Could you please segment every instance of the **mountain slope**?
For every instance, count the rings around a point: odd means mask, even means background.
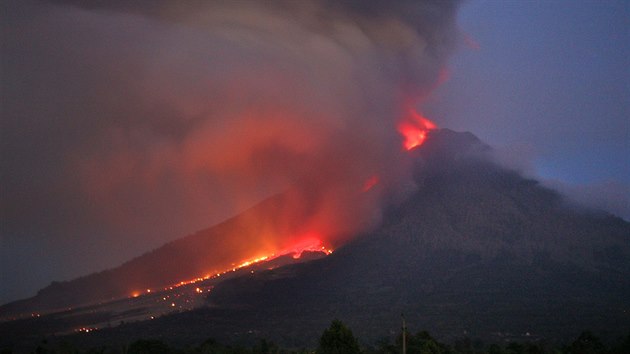
[[[417,329],[426,328],[445,338],[469,335],[498,339],[504,336],[534,335],[555,338],[570,338],[586,328],[617,334],[630,330],[630,224],[611,215],[595,214],[568,208],[558,194],[480,157],[486,147],[468,135],[442,131],[428,139],[426,146],[416,152],[422,168],[417,168],[416,181],[423,186],[407,201],[389,212],[382,227],[339,250],[328,258],[306,265],[291,277],[275,280],[272,273],[264,280],[260,276],[234,280],[217,287],[209,299],[213,305],[223,307],[246,306],[257,309],[268,309],[270,318],[278,318],[274,311],[301,313],[302,309],[311,309],[307,317],[322,324],[334,317],[346,319],[361,337],[374,339],[398,328],[398,313],[404,312],[410,324]],[[300,326],[294,322],[287,327]]]
[[[89,275],[65,282],[55,282],[43,289],[34,297],[0,306],[0,318],[26,313],[51,311],[127,297],[135,293],[172,285],[183,281],[221,272],[231,268],[243,261],[267,255],[278,249],[283,249],[300,240],[297,231],[304,214],[299,210],[287,208],[282,195],[277,195],[266,200],[241,214],[215,226],[176,240],[129,261],[116,268]]]
[[[88,346],[106,343],[124,343],[134,338],[158,337],[176,344],[199,343],[209,337],[242,343],[262,337],[271,339],[285,346],[310,346],[334,317],[346,321],[360,339],[370,342],[399,333],[400,312],[405,314],[410,330],[427,329],[440,338],[449,339],[467,336],[499,341],[518,338],[564,340],[575,337],[581,330],[590,329],[604,336],[612,337],[630,332],[630,223],[608,214],[578,210],[567,206],[560,195],[517,173],[494,164],[488,157],[489,148],[470,133],[457,133],[445,129],[431,133],[424,145],[413,151],[415,183],[420,187],[402,203],[387,209],[380,227],[356,238],[327,257],[307,263],[246,275],[217,284],[207,298],[207,307],[154,320],[125,325],[74,337],[73,341]]]

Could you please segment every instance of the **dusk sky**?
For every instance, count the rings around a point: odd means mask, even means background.
[[[272,157],[263,167],[224,161],[220,155],[200,158],[195,152],[207,147],[197,135],[221,141],[223,147],[234,146],[191,118],[179,126],[169,119],[181,109],[194,118],[207,96],[196,91],[202,86],[198,76],[220,81],[226,78],[177,53],[196,50],[203,39],[197,31],[132,14],[94,10],[66,11],[67,5],[7,2],[2,5],[2,71],[1,186],[0,303],[30,296],[54,280],[66,280],[117,265],[167,242],[216,223],[268,195],[269,191],[290,181],[305,179],[301,165],[278,166],[288,174],[280,179],[269,177],[269,169],[277,167]],[[630,1],[472,1],[462,3],[456,19],[461,32],[449,60],[443,47],[435,44],[436,61],[399,71],[413,76],[421,89],[434,79],[444,58],[450,76],[418,108],[441,127],[471,132],[496,149],[501,162],[566,193],[579,204],[605,209],[630,221]],[[282,61],[302,79],[316,81],[314,89],[296,93],[296,110],[308,116],[323,112],[333,117],[348,108],[324,88],[332,82],[338,90],[357,90],[335,75],[303,76],[301,54],[288,49],[283,40],[254,41],[257,50],[230,44],[226,37],[213,38],[211,49],[220,46],[225,54],[213,64],[232,71],[234,61],[265,63],[274,70],[277,61]],[[366,147],[361,140],[344,142],[342,151],[368,151],[357,172],[337,173],[333,184],[308,176],[309,193],[335,191],[374,168],[391,169],[389,142],[400,138],[395,131],[381,134],[378,118],[368,117],[358,136],[372,136],[375,146]],[[299,133],[283,142],[292,149],[308,152],[321,141],[336,137],[337,120],[311,127],[308,120],[294,122]],[[168,144],[191,134],[184,147],[192,149],[183,167],[215,184],[207,188],[187,173],[173,174],[166,169],[181,155]],[[262,187],[237,173],[213,174],[216,165],[234,168],[243,167],[265,182]],[[285,121],[264,121],[272,139],[286,131]],[[268,92],[268,78],[245,78],[272,99],[282,92]],[[115,94],[122,81],[143,94],[126,98]],[[360,59],[362,77],[368,85],[379,78],[368,71],[372,64]],[[185,95],[174,97],[158,85],[168,82]],[[334,59],[337,53],[324,46],[312,54]],[[164,42],[174,51],[153,61],[153,57]],[[67,179],[67,167],[80,160],[83,169]],[[388,106],[376,104],[367,108],[377,113],[387,112]],[[94,113],[93,120],[62,120]],[[373,87],[370,96],[388,88],[389,83]],[[237,123],[225,129],[247,134]],[[144,114],[160,117],[149,123],[142,121]],[[49,111],[56,120],[36,116]],[[173,187],[173,183],[184,181],[191,185]],[[136,155],[142,162],[141,168],[134,167]],[[304,95],[311,105],[299,105]],[[354,125],[354,117],[341,122]],[[155,178],[154,170],[167,171]],[[294,55],[285,61],[282,52]],[[328,160],[322,167],[337,166]],[[160,106],[160,99],[174,104]],[[344,73],[345,62],[336,69]],[[389,162],[372,165],[373,160]],[[369,11],[383,10],[375,5]],[[212,168],[199,167],[208,162]]]
[[[630,220],[630,4],[626,1],[488,1],[467,1],[460,9],[458,20],[461,28],[479,47],[470,49],[462,48],[450,61],[451,80],[438,90],[428,112],[443,126],[472,132],[495,148],[504,150],[507,157],[531,175],[567,192],[580,201],[607,209]]]

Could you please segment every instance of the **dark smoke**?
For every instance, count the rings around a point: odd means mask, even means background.
[[[32,272],[46,264],[51,277],[71,277],[114,264],[175,237],[212,224],[274,193],[289,191],[295,204],[309,215],[305,230],[316,231],[331,242],[377,223],[381,202],[407,180],[396,124],[408,102],[419,103],[437,82],[439,72],[456,38],[454,1],[284,1],[112,1],[108,2],[60,1],[6,1],[2,5],[2,192],[3,284],[14,284],[23,274],[12,263],[32,258]],[[4,290],[1,301],[34,290],[44,280],[35,279],[22,290]],[[377,174],[381,183],[366,194],[361,190],[364,182]]]

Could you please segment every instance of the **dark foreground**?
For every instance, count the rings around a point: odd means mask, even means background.
[[[44,339],[37,343],[33,343],[32,348],[15,351],[11,348],[1,348],[0,354],[24,352],[37,353],[61,353],[66,354],[93,353],[160,354],[176,353],[257,354],[294,353],[339,354],[388,354],[403,353],[403,338],[402,331],[396,336],[382,339],[371,345],[360,344],[360,340],[355,337],[350,329],[340,321],[334,320],[330,326],[323,331],[314,348],[282,348],[270,341],[261,338],[251,345],[235,344],[227,345],[210,338],[199,345],[182,347],[156,339],[137,339],[125,345],[115,346],[106,345],[81,350],[71,338],[59,339]],[[535,354],[539,353],[570,354],[630,354],[630,334],[611,343],[606,343],[593,333],[587,331],[583,332],[571,342],[563,345],[553,344],[539,340],[517,342],[515,341],[487,344],[478,339],[463,338],[450,343],[443,343],[434,338],[425,330],[413,334],[408,329],[405,333],[404,345],[406,353],[430,354],[484,354]]]

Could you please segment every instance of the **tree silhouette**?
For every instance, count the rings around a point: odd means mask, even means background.
[[[130,345],[128,349],[128,354],[169,354],[172,352],[168,345],[159,340],[137,340]]]
[[[592,332],[588,331],[583,331],[579,336],[567,349],[567,353],[574,354],[590,354],[603,353],[605,349],[604,346],[599,338],[595,336]]]
[[[359,354],[360,351],[357,339],[354,336],[351,330],[344,325],[340,320],[333,320],[329,328],[324,331],[320,339],[318,348],[316,354]]]

